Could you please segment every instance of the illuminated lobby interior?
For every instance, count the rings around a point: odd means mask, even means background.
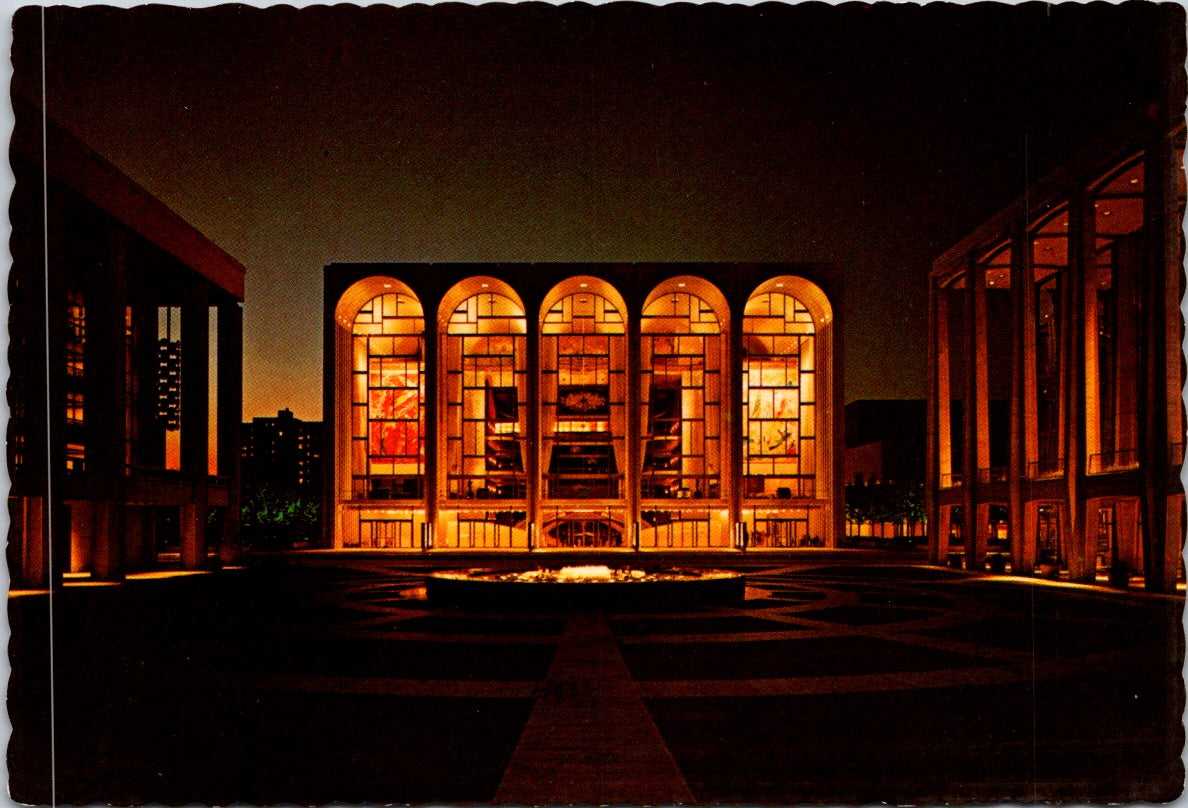
[[[836,277],[829,268],[776,265],[337,265],[326,267],[325,392],[331,474],[327,474],[327,545],[336,549],[529,551],[534,550],[769,550],[833,546],[841,524],[840,389]]]

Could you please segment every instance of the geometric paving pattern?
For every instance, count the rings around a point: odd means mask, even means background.
[[[922,802],[1068,799],[1086,801],[1167,800],[1182,786],[1182,599],[986,578],[934,567],[774,565],[748,575],[747,600],[738,605],[598,614],[499,614],[435,606],[425,600],[423,571],[392,562],[323,563],[62,592],[55,597],[55,750],[49,751],[48,629],[44,598],[10,599],[13,667],[9,706],[15,731],[8,753],[13,795],[26,802],[332,802],[687,803]]]

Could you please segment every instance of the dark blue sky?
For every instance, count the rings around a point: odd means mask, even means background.
[[[846,275],[846,399],[924,397],[926,277],[933,258],[1094,136],[1148,109],[1171,80],[1167,43],[1183,48],[1184,12],[1178,5],[933,5],[590,6],[574,4],[283,9],[53,8],[46,12],[47,107],[51,114],[247,266],[244,417],[269,414],[287,405],[301,418],[320,418],[321,270],[334,261],[820,261],[836,263]],[[17,91],[38,98],[39,9],[26,9],[15,18],[14,59]]]

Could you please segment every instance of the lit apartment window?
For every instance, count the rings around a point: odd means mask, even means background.
[[[68,424],[75,425],[81,425],[84,420],[84,399],[82,391],[66,391],[66,420]]]
[[[84,358],[86,335],[86,310],[83,297],[80,293],[71,291],[67,295],[67,302],[66,313],[67,321],[66,344],[66,368],[67,376],[74,378],[83,378],[85,369]]]
[[[86,453],[85,446],[80,443],[67,443],[65,450],[65,464],[67,472],[72,473],[80,473],[85,471],[85,459]]]

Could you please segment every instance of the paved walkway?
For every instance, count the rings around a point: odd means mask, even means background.
[[[495,796],[495,802],[535,805],[580,803],[597,805],[618,804],[647,805],[694,802],[693,796],[645,706],[639,687],[632,679],[603,614],[580,614],[570,617],[550,669],[526,727]]]
[[[56,740],[51,754],[47,608],[42,595],[10,599],[10,790],[19,802],[49,802],[52,767],[60,804],[390,803],[475,804],[826,804],[1171,800],[1183,787],[1182,598],[983,577],[934,567],[775,563],[750,571],[745,603],[608,614],[516,613],[438,607],[425,599],[423,569],[360,559],[64,590],[55,606]]]

